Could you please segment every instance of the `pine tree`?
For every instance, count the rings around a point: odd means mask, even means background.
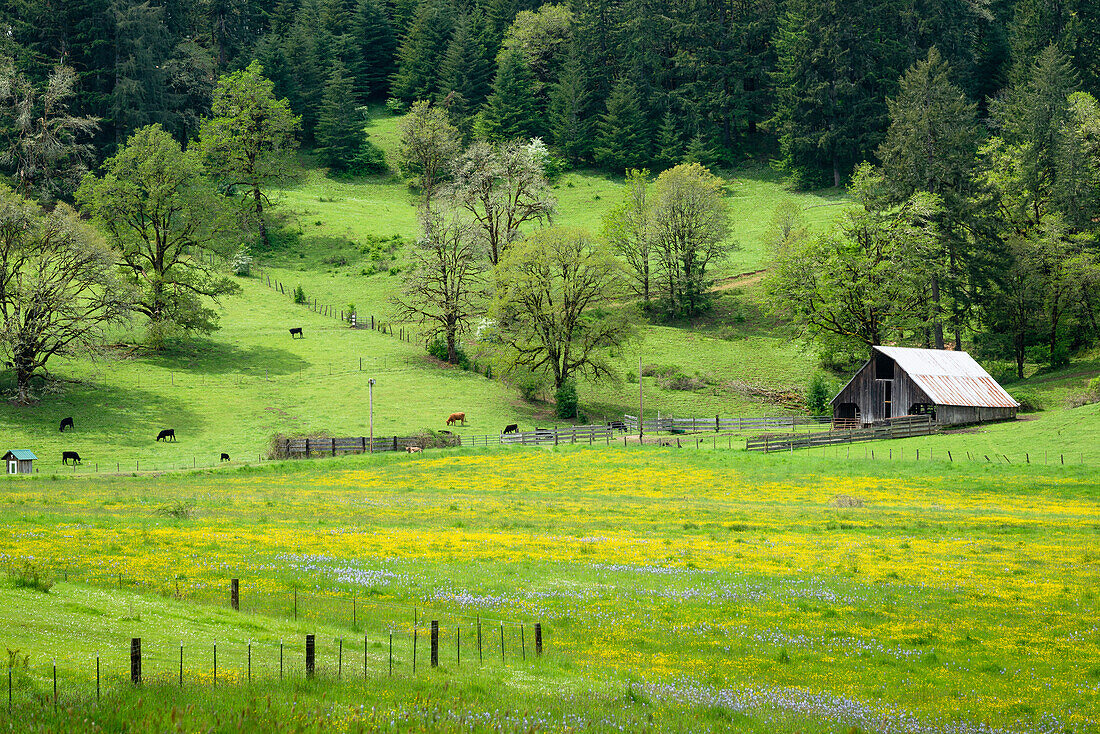
[[[680,122],[673,113],[670,106],[662,117],[662,122],[657,135],[657,162],[664,168],[669,168],[683,161],[684,153],[683,139]]]
[[[570,161],[577,162],[590,155],[592,125],[587,75],[580,54],[574,51],[564,64],[557,82],[551,89],[549,104],[549,134],[552,144]]]
[[[936,234],[939,248],[935,254],[943,263],[932,271],[949,274],[948,295],[952,304],[952,321],[957,348],[961,348],[961,313],[965,306],[965,290],[959,282],[960,273],[965,271],[965,246],[963,231],[979,139],[975,105],[969,102],[960,88],[951,83],[949,67],[934,47],[925,60],[913,66],[902,79],[898,96],[889,101],[891,123],[878,154],[883,163],[884,177],[891,189],[894,203],[901,204],[921,192],[941,197],[942,205]],[[942,310],[939,278],[934,273],[929,280],[933,314],[934,346],[940,350],[944,345],[943,328],[940,316]]]
[[[112,7],[116,30],[116,55],[114,87],[111,95],[110,112],[117,143],[121,144],[135,129],[151,124],[168,122],[170,104],[164,63],[170,42],[164,23],[164,9],[145,2],[139,4],[131,0],[116,0]]]
[[[520,52],[513,50],[503,53],[499,61],[493,88],[475,124],[475,132],[478,137],[493,141],[506,141],[521,137],[526,138],[542,135],[542,131],[533,90],[533,81]]]
[[[1018,0],[1009,30],[1009,40],[1012,52],[1012,66],[1010,81],[1015,87],[1024,84],[1031,75],[1031,70],[1047,46],[1054,45],[1067,56],[1082,80],[1084,88],[1094,94],[1100,94],[1100,7],[1092,0]]]
[[[603,166],[618,170],[641,167],[648,161],[649,135],[639,104],[636,86],[628,79],[622,78],[616,82],[607,101],[607,107],[597,126],[597,135],[594,153],[596,162]]]
[[[352,70],[356,82],[357,94],[362,98],[383,98],[389,90],[389,80],[395,69],[394,58],[397,46],[395,35],[380,0],[358,0],[352,19],[352,36],[357,47],[357,64]]]
[[[456,16],[452,0],[422,0],[412,24],[400,45],[397,57],[397,69],[391,81],[391,92],[393,96],[406,102],[422,99],[432,99],[438,90],[439,80],[439,51],[446,48],[453,32]]]
[[[446,105],[456,125],[466,136],[470,134],[473,118],[491,92],[494,68],[485,44],[484,36],[487,32],[483,14],[478,9],[471,13],[460,16],[440,67],[439,91],[437,95],[439,103]]]
[[[337,171],[347,170],[359,152],[365,139],[363,118],[357,107],[353,93],[353,81],[341,62],[335,62],[325,87],[316,133],[317,152],[325,164]]]
[[[285,76],[287,87],[284,91],[293,111],[301,117],[303,144],[312,145],[326,75],[325,70],[330,60],[326,55],[332,44],[321,22],[321,0],[304,0],[295,13],[293,22],[282,42],[282,52],[285,57],[288,72]]]

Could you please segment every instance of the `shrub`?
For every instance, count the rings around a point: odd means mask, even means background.
[[[346,314],[345,317],[348,323],[352,322],[357,313],[356,309],[356,305],[353,303],[348,303],[345,307]]]
[[[528,402],[535,402],[542,399],[549,385],[548,377],[544,373],[518,367],[512,369],[509,375],[509,380],[516,388],[524,400]]]
[[[555,392],[555,398],[556,414],[559,418],[568,419],[575,418],[577,415],[578,401],[575,381],[567,378]]]
[[[250,268],[254,258],[249,254],[247,246],[243,245],[230,257],[229,266],[234,275],[241,277],[248,277],[250,274]]]
[[[430,355],[441,361],[448,362],[448,350],[446,341],[442,336],[438,335],[427,344],[427,350]],[[468,357],[460,344],[456,344],[455,348],[456,352],[456,364],[464,369],[468,369],[470,362]]]
[[[162,516],[177,519],[190,519],[193,515],[194,507],[194,503],[190,502],[178,502],[173,504],[160,507],[156,510],[156,514]]]
[[[16,587],[30,589],[45,593],[49,592],[54,583],[46,568],[26,558],[19,567],[9,567],[8,572],[9,581]]]
[[[1089,381],[1085,390],[1081,392],[1071,395],[1068,400],[1068,407],[1075,408],[1100,402],[1100,376]],[[1017,397],[1018,402],[1024,402]]]
[[[295,287],[293,294],[293,302],[296,304],[305,304],[307,301],[306,296],[303,289],[301,285]]]
[[[811,415],[818,416],[829,414],[830,403],[832,396],[832,387],[828,378],[822,372],[815,372],[809,380],[806,391],[806,406]]]
[[[386,109],[392,114],[397,115],[403,115],[407,110],[407,106],[402,100],[390,97],[386,100],[385,105]]]

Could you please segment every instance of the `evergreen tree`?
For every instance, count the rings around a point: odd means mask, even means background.
[[[472,13],[460,15],[440,68],[439,103],[446,105],[456,125],[468,136],[471,131],[472,119],[491,91],[494,68],[485,44],[484,36],[487,32],[483,15],[478,9]]]
[[[662,167],[667,168],[682,162],[684,154],[684,148],[680,122],[669,107],[662,118],[662,122],[657,134],[657,149],[656,160]]]
[[[325,87],[316,133],[317,152],[325,164],[337,171],[346,171],[353,163],[365,140],[363,117],[357,106],[353,92],[353,81],[341,62],[336,61],[333,66]]]
[[[649,139],[648,130],[639,105],[636,87],[629,79],[623,78],[617,81],[607,101],[607,109],[598,122],[594,155],[596,162],[603,166],[617,170],[642,167],[648,160]]]
[[[1009,32],[1013,63],[1010,80],[1015,87],[1024,84],[1031,76],[1031,70],[1047,46],[1054,45],[1069,59],[1087,90],[1100,95],[1100,7],[1092,0],[1017,0]]]
[[[941,197],[942,207],[938,230],[940,247],[936,255],[948,262],[949,296],[953,305],[952,324],[954,328],[956,348],[961,348],[961,314],[964,289],[959,287],[958,278],[965,265],[959,261],[964,258],[963,226],[978,145],[976,107],[950,79],[950,70],[936,49],[932,49],[925,60],[912,67],[903,78],[898,96],[888,102],[892,120],[885,139],[878,152],[886,180],[892,189],[894,203],[900,203],[921,192]],[[944,347],[941,313],[940,281],[934,274],[930,279],[930,292],[934,313],[934,346],[940,350]]]
[[[433,98],[438,90],[440,71],[439,56],[441,49],[446,49],[454,28],[456,14],[452,0],[422,0],[412,24],[400,45],[397,57],[397,70],[392,78],[391,91],[393,96],[406,102]]]
[[[394,59],[397,44],[394,32],[380,0],[358,0],[351,23],[353,43],[357,46],[357,65],[351,69],[356,81],[357,94],[362,98],[383,98],[389,90],[389,80],[395,69]]]
[[[518,138],[528,138],[543,134],[533,90],[533,81],[520,52],[516,50],[503,52],[499,61],[492,92],[486,101],[475,126],[477,137],[493,141],[506,141]]]
[[[580,54],[574,51],[566,61],[557,80],[550,92],[548,120],[550,140],[562,155],[574,163],[586,158],[591,152],[591,135],[592,125],[587,75]]]
[[[148,1],[138,3],[133,0],[117,0],[111,8],[116,28],[116,51],[115,76],[110,106],[110,114],[116,138],[116,143],[120,143],[139,127],[168,121],[170,104],[165,63],[170,41],[165,24],[164,8],[151,5]]]
[[[286,87],[275,92],[285,95],[292,109],[301,119],[303,143],[307,145],[313,144],[318,112],[326,76],[325,70],[331,60],[326,55],[332,44],[321,22],[321,0],[303,0],[294,15],[294,20],[282,42],[282,52],[287,64]]]

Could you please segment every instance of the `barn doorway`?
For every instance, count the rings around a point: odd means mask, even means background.
[[[843,430],[858,428],[861,424],[861,413],[859,407],[854,403],[839,403],[834,410],[834,429]]]
[[[18,471],[18,462],[15,460],[10,460],[8,463],[8,474],[16,474]]]

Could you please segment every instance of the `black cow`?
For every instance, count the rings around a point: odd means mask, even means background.
[[[300,338],[304,338],[303,331],[302,327],[296,327],[294,328],[290,328],[289,331],[293,339],[296,336]]]
[[[230,457],[228,453],[221,453],[220,460],[223,461],[230,461]]]
[[[156,440],[158,441],[171,439],[172,441],[176,441],[174,429],[165,429],[160,431],[158,435]]]
[[[454,434],[451,431],[447,430],[441,430],[438,432],[442,435],[450,436]]]
[[[72,460],[73,464],[81,463],[81,458],[77,452],[73,451],[63,451],[63,464],[67,465],[70,460]]]
[[[608,423],[608,426],[611,430],[624,431],[626,430],[626,426],[624,422],[620,421],[612,421]]]
[[[64,432],[66,428],[74,428],[74,422],[71,416],[63,419],[60,423],[59,431]]]
[[[519,433],[518,424],[508,424],[504,429],[503,434]]]

